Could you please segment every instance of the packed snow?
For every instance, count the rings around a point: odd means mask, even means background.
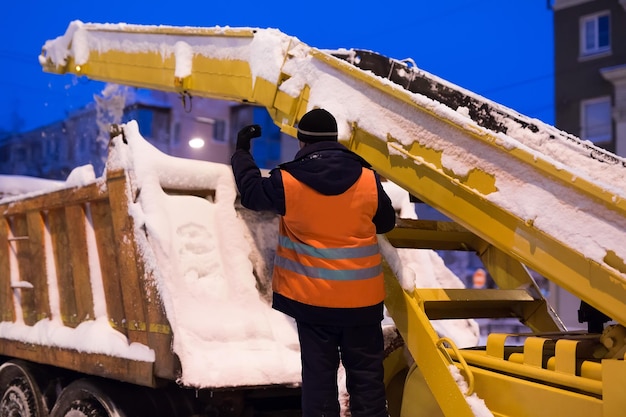
[[[442,167],[461,179],[474,169],[494,175],[496,190],[483,197],[548,235],[558,238],[575,251],[600,264],[604,264],[607,253],[614,253],[617,259],[626,260],[626,245],[621,244],[626,237],[626,185],[623,180],[626,161],[616,157],[616,163],[604,163],[589,157],[590,150],[561,138],[558,130],[537,120],[532,120],[540,129],[535,133],[507,120],[501,120],[508,128],[507,134],[488,131],[469,118],[466,108],[451,109],[420,94],[413,94],[388,80],[378,77],[377,82],[387,86],[385,91],[361,83],[353,77],[313,57],[314,49],[275,29],[214,27],[206,28],[131,25],[127,24],[96,24],[73,21],[63,36],[45,43],[39,62],[63,66],[71,55],[78,66],[88,62],[90,51],[156,52],[165,58],[173,56],[176,62],[175,75],[183,77],[192,73],[193,57],[199,55],[217,59],[248,62],[254,80],[258,77],[280,86],[280,91],[297,98],[305,86],[309,86],[308,107],[325,107],[338,118],[339,138],[348,139],[353,124],[379,138],[393,138],[406,148],[416,143],[440,153]],[[514,152],[528,155],[535,160],[535,168],[511,156]],[[390,91],[404,97],[426,110],[417,113],[414,107],[390,95]],[[389,153],[406,158],[396,144],[388,143]],[[550,176],[561,171],[570,176],[563,181],[556,181]],[[510,110],[481,97],[495,109]],[[595,199],[584,194],[584,188],[592,189]],[[467,135],[467,131],[475,132],[477,137],[484,136],[483,141]],[[541,166],[552,167],[549,175],[542,171]],[[433,118],[430,114],[440,115],[441,119]],[[431,75],[444,85],[449,84]],[[285,80],[282,74],[290,74]]]
[[[293,320],[271,309],[269,295],[259,294],[253,268],[265,281],[260,287],[269,288],[271,258],[267,259],[277,244],[277,218],[266,213],[256,214],[243,209],[245,215],[239,215],[235,208],[237,192],[230,167],[222,164],[166,156],[140,136],[136,122],[129,122],[125,128],[126,146],[119,137],[114,141],[107,164],[108,169],[122,168],[133,173],[134,186],[141,190],[138,201],[130,209],[138,229],[146,229],[147,239],[137,233],[144,260],[153,272],[174,334],[174,350],[180,358],[183,370],[181,383],[202,387],[276,384],[297,384],[300,379],[299,346]],[[96,308],[96,321],[81,323],[75,330],[62,326],[58,297],[52,297],[52,320],[41,320],[33,327],[7,322],[0,323],[0,336],[14,339],[94,353],[102,353],[145,361],[154,361],[154,353],[145,347],[120,343],[124,337],[109,326],[105,307]],[[413,279],[419,277],[419,287],[463,288],[463,283],[446,267],[435,251],[395,249],[380,235],[382,249],[387,261]],[[478,339],[478,330],[475,321],[453,320],[435,323],[441,332],[453,338],[459,346],[474,346]],[[406,218],[417,218],[408,193],[388,180],[384,185],[398,211]],[[64,186],[73,187],[98,181],[90,165],[73,170]],[[170,196],[162,188],[185,189],[215,189],[214,201],[193,196]],[[39,181],[20,178],[25,190],[41,185]],[[57,182],[53,182],[38,193],[64,188]],[[93,276],[92,287],[101,289],[101,277]],[[14,196],[0,201],[5,202],[19,198]],[[96,294],[93,298],[103,300],[105,296]],[[99,271],[95,264],[90,270]]]
[[[259,294],[253,270],[266,272],[260,279],[270,280],[267,256],[275,245],[277,229],[273,218],[236,209],[236,190],[230,167],[213,163],[178,159],[161,153],[142,138],[134,121],[126,124],[127,146],[115,146],[107,165],[133,171],[135,183],[142,191],[131,212],[137,227],[145,227],[147,237],[140,241],[145,259],[151,266],[174,334],[174,350],[181,359],[183,384],[200,387],[244,385],[297,384],[300,380],[298,343],[293,321],[271,309],[267,294]],[[340,139],[349,138],[351,122],[380,138],[393,137],[406,146],[418,141],[442,153],[442,166],[460,177],[477,167],[486,172],[498,172],[496,190],[485,197],[552,236],[562,236],[570,246],[601,263],[608,249],[614,251],[619,258],[626,259],[626,221],[601,202],[582,199],[570,189],[547,180],[540,173],[504,158],[502,149],[519,149],[552,166],[571,169],[573,180],[585,181],[611,193],[616,204],[626,198],[622,166],[597,163],[581,154],[578,148],[563,147],[544,134],[533,135],[527,131],[492,134],[499,148],[471,140],[451,125],[460,125],[481,133],[481,128],[468,118],[463,108],[455,111],[417,94],[410,98],[433,113],[444,115],[450,126],[430,130],[433,121],[412,114],[409,107],[387,99],[381,92],[356,89],[353,80],[310,58],[310,48],[274,29],[251,29],[254,37],[212,38],[211,43],[194,36],[138,35],[136,42],[126,42],[124,33],[115,30],[134,28],[125,24],[88,25],[73,21],[65,35],[46,43],[42,64],[47,60],[63,66],[71,53],[78,66],[87,62],[90,50],[149,50],[176,57],[176,77],[183,77],[191,73],[191,57],[195,54],[247,61],[254,75],[276,84],[283,70],[292,75],[280,87],[283,92],[297,97],[305,85],[311,86],[308,107],[325,107],[338,118]],[[152,362],[155,356],[149,348],[129,343],[105,325],[106,317],[102,314],[91,323],[83,323],[74,330],[63,328],[56,319],[42,321],[30,329],[20,323],[0,323],[0,337],[103,353]],[[463,284],[432,250],[395,249],[380,235],[381,249],[404,288],[427,287],[461,288]],[[470,320],[452,320],[432,323],[437,331],[461,347],[474,345],[479,337],[476,323]],[[416,216],[407,192],[390,181],[383,184],[403,217]],[[216,191],[214,200],[164,194],[163,188],[210,188]],[[100,180],[83,166],[74,176],[79,183]],[[474,398],[472,406],[477,415],[490,415]],[[286,51],[294,57],[285,63]],[[384,80],[392,90],[400,88]],[[384,325],[393,325],[388,317]]]
[[[32,193],[40,193],[44,190],[52,190],[56,188],[63,188],[66,186],[64,181],[51,180],[47,179],[32,177],[17,175],[0,175],[0,198],[4,198],[6,199],[11,196],[20,195],[20,199],[25,195]]]

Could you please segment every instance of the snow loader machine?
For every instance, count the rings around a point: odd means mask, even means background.
[[[282,131],[294,137],[298,120],[310,107],[325,107],[338,116],[340,141],[370,162],[379,174],[445,215],[450,221],[400,218],[384,239],[395,248],[475,251],[497,286],[489,289],[421,287],[411,272],[386,259],[387,309],[404,343],[388,354],[384,369],[391,417],[438,416],[621,416],[625,408],[626,354],[626,192],[618,178],[626,168],[624,159],[541,122],[527,117],[423,71],[408,61],[394,60],[366,50],[319,50],[273,29],[237,28],[208,28],[72,23],[62,37],[46,42],[39,60],[44,70],[124,85],[179,93],[184,97],[209,97],[265,107]],[[38,417],[140,415],[139,404],[152,415],[261,415],[260,407],[246,407],[264,402],[269,416],[288,412],[275,407],[297,397],[297,388],[287,384],[236,389],[200,388],[182,384],[180,358],[173,349],[177,336],[163,296],[138,244],[146,234],[129,214],[138,196],[131,177],[137,172],[112,165],[103,179],[91,184],[19,199],[0,205],[4,221],[0,233],[1,382],[0,414]],[[1,326],[36,327],[59,310],[63,328],[78,328],[96,315],[92,268],[98,264],[106,303],[106,321],[129,342],[154,351],[154,360],[76,351],[57,342],[25,341]],[[524,333],[489,333],[483,346],[458,347],[453,338],[436,331],[436,324],[450,319],[514,318],[531,330]],[[588,329],[568,331],[533,278],[534,272],[581,300],[580,318]],[[214,191],[189,188],[180,192],[209,198]],[[112,142],[123,148],[125,127]],[[100,262],[82,248],[96,246]]]

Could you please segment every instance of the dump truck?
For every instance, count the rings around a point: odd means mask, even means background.
[[[395,229],[379,239],[385,259],[386,310],[393,324],[385,370],[390,416],[621,416],[626,406],[621,390],[626,382],[626,261],[626,190],[622,181],[626,160],[579,138],[521,114],[419,69],[413,63],[355,49],[319,50],[273,28],[204,28],[85,23],[72,21],[65,34],[45,43],[39,61],[46,72],[77,75],[112,83],[178,93],[183,97],[210,97],[264,107],[283,132],[294,137],[298,119],[312,107],[325,107],[337,116],[340,142],[369,161],[377,172],[415,198],[441,211],[450,221],[398,219]],[[193,337],[220,331],[219,320],[208,326],[186,309],[203,298],[191,287],[179,297],[179,286],[210,277],[211,268],[227,268],[200,256],[209,251],[200,244],[209,233],[219,234],[219,221],[206,225],[201,219],[209,204],[232,229],[216,241],[240,238],[249,243],[245,251],[232,251],[231,269],[244,265],[257,280],[237,289],[250,295],[237,310],[234,294],[211,282],[220,295],[203,304],[221,303],[226,318],[239,315],[268,297],[263,278],[271,268],[271,250],[260,232],[276,218],[258,218],[238,207],[223,166],[208,176],[184,175],[196,162],[176,162],[181,171],[168,172],[164,164],[147,164],[141,156],[149,155],[133,122],[115,129],[105,175],[72,187],[1,203],[5,226],[0,231],[1,324],[0,412],[19,416],[210,415],[280,415],[298,412],[297,352],[283,318],[270,315],[267,301],[253,316],[266,326],[265,339],[251,344],[244,336],[238,349],[209,349],[220,357],[189,353],[185,348],[205,341]],[[490,289],[428,286],[401,259],[404,250],[460,250],[476,252],[498,287]],[[489,333],[484,346],[460,346],[444,325],[458,320],[471,327],[475,318],[515,318],[531,330],[525,333]],[[581,299],[580,320],[588,329],[569,332],[536,283],[534,273]],[[191,212],[186,223],[171,227],[172,204],[158,203],[158,196],[176,197]],[[259,363],[284,370],[268,378]],[[64,344],[73,334],[86,344]],[[180,269],[183,257],[194,267]]]

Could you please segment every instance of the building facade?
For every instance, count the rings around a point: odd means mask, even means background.
[[[253,142],[252,152],[262,168],[271,168],[293,157],[297,149],[297,141],[281,133],[265,109],[249,105],[213,99],[187,97],[184,102],[178,94],[119,87],[118,91],[105,94],[87,107],[69,115],[67,119],[31,131],[0,137],[0,174],[28,176],[58,180],[65,180],[73,168],[89,164],[93,165],[96,175],[102,175],[107,154],[108,132],[110,124],[136,120],[141,134],[153,145],[166,154],[179,157],[229,164],[238,130],[247,124],[256,123],[263,127],[263,136]]]
[[[589,141],[622,157],[626,157],[626,0],[552,0],[554,44],[555,124],[557,128]],[[551,284],[549,301],[569,329],[574,329],[582,327],[578,320],[579,300],[566,291]]]
[[[72,169],[88,162],[97,151],[95,143],[90,143],[89,138],[97,137],[97,127],[95,123],[84,123],[88,120],[95,120],[95,111],[91,108],[86,108],[76,113],[70,118],[31,131],[6,136],[0,139],[0,174],[21,175],[52,179],[65,179]]]
[[[559,128],[587,140],[620,156],[626,156],[626,0],[554,0],[553,5],[554,32],[555,106],[555,125]]]

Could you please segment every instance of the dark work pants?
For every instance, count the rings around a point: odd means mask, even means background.
[[[381,324],[361,326],[338,326],[316,325],[298,322],[298,332],[300,341],[302,365],[302,417],[338,417],[340,413],[338,397],[337,374],[340,360],[346,370],[346,385],[350,398],[350,410],[353,417],[387,417],[383,362],[384,356],[384,348]]]

